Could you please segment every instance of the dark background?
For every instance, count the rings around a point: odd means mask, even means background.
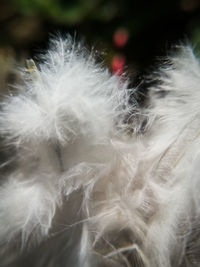
[[[181,42],[186,43],[190,43],[195,47],[197,52],[200,48],[200,0],[153,0],[155,1],[142,0],[65,0],[0,0],[0,85],[3,89],[7,83],[13,78],[13,66],[15,69],[15,63],[24,65],[24,58],[33,57],[47,48],[48,44],[48,40],[51,35],[59,32],[64,35],[68,33],[75,35],[77,40],[84,38],[86,44],[90,47],[94,47],[111,71],[128,71],[133,78],[137,73],[142,73],[155,63],[156,58],[166,54],[170,47]]]

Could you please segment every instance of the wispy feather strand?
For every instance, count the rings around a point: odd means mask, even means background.
[[[123,77],[113,76],[99,64],[95,63],[94,56],[68,38],[53,40],[49,49],[39,65],[23,72],[24,85],[20,85],[17,95],[7,97],[1,102],[0,121],[0,132],[5,144],[16,152],[14,159],[15,169],[3,175],[0,190],[0,238],[2,266],[35,266],[39,267],[78,266],[90,267],[97,266],[194,267],[200,264],[198,253],[200,248],[199,221],[200,210],[199,183],[200,139],[199,128],[200,114],[199,101],[200,64],[190,47],[181,47],[176,55],[169,58],[167,64],[161,67],[156,77],[160,82],[149,88],[149,105],[141,109],[136,101],[130,101],[130,93],[138,90],[128,88],[129,81]]]

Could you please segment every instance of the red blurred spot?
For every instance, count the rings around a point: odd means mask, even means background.
[[[124,47],[127,43],[129,38],[129,32],[125,29],[121,28],[119,29],[114,33],[113,40],[115,45],[120,48]]]
[[[121,75],[123,74],[126,61],[124,56],[122,55],[115,55],[112,60],[111,66],[112,68],[112,72],[115,74]]]

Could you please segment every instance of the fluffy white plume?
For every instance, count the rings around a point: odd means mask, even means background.
[[[122,84],[116,76],[110,76],[109,72],[96,64],[92,56],[74,44],[69,37],[66,41],[60,40],[52,41],[50,50],[43,58],[43,63],[38,66],[39,70],[33,68],[32,73],[32,81],[29,74],[25,76],[25,86],[20,88],[21,92],[17,97],[10,98],[4,104],[4,116],[1,117],[2,132],[9,133],[12,139],[19,143],[33,140],[37,143],[44,140],[64,144],[73,140],[80,134],[89,138],[93,138],[103,140],[110,134],[114,123],[121,123],[118,119],[123,111],[127,107],[126,90],[125,92],[126,83]]]
[[[199,89],[200,79],[200,64],[189,47],[180,48],[176,56],[171,57],[155,77],[160,81],[149,89],[149,101],[147,106],[139,109],[139,104],[130,100],[130,95],[135,93],[135,89],[128,89],[128,80],[112,75],[100,65],[95,63],[93,56],[77,45],[69,37],[65,40],[55,40],[37,68],[30,62],[32,69],[23,73],[24,85],[19,86],[19,91],[16,95],[7,97],[1,104],[0,119],[0,131],[6,145],[15,150],[14,159],[15,167],[2,178],[0,190],[0,238],[2,266],[34,266],[41,267],[74,266],[78,267],[109,266],[190,267],[199,266],[200,237],[199,233],[200,201],[199,193],[200,183],[199,175],[200,147],[199,125],[200,119],[200,93]]]

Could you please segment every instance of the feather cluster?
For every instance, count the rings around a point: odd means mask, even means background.
[[[31,69],[22,71],[23,84],[18,85],[18,92],[14,95],[5,97],[1,104],[0,115],[0,133],[5,147],[14,153],[7,160],[12,166],[10,170],[1,174],[0,195],[0,255],[2,266],[75,267],[113,266],[164,267],[194,267],[200,265],[200,222],[200,164],[200,62],[194,55],[191,47],[181,47],[176,55],[169,57],[167,62],[151,77],[159,81],[156,85],[148,88],[148,104],[141,108],[139,103],[131,100],[140,88],[129,88],[129,82],[126,78],[111,74],[101,64],[97,64],[93,55],[85,50],[80,44],[76,44],[69,38],[53,40],[47,54],[41,57],[41,63]]]

